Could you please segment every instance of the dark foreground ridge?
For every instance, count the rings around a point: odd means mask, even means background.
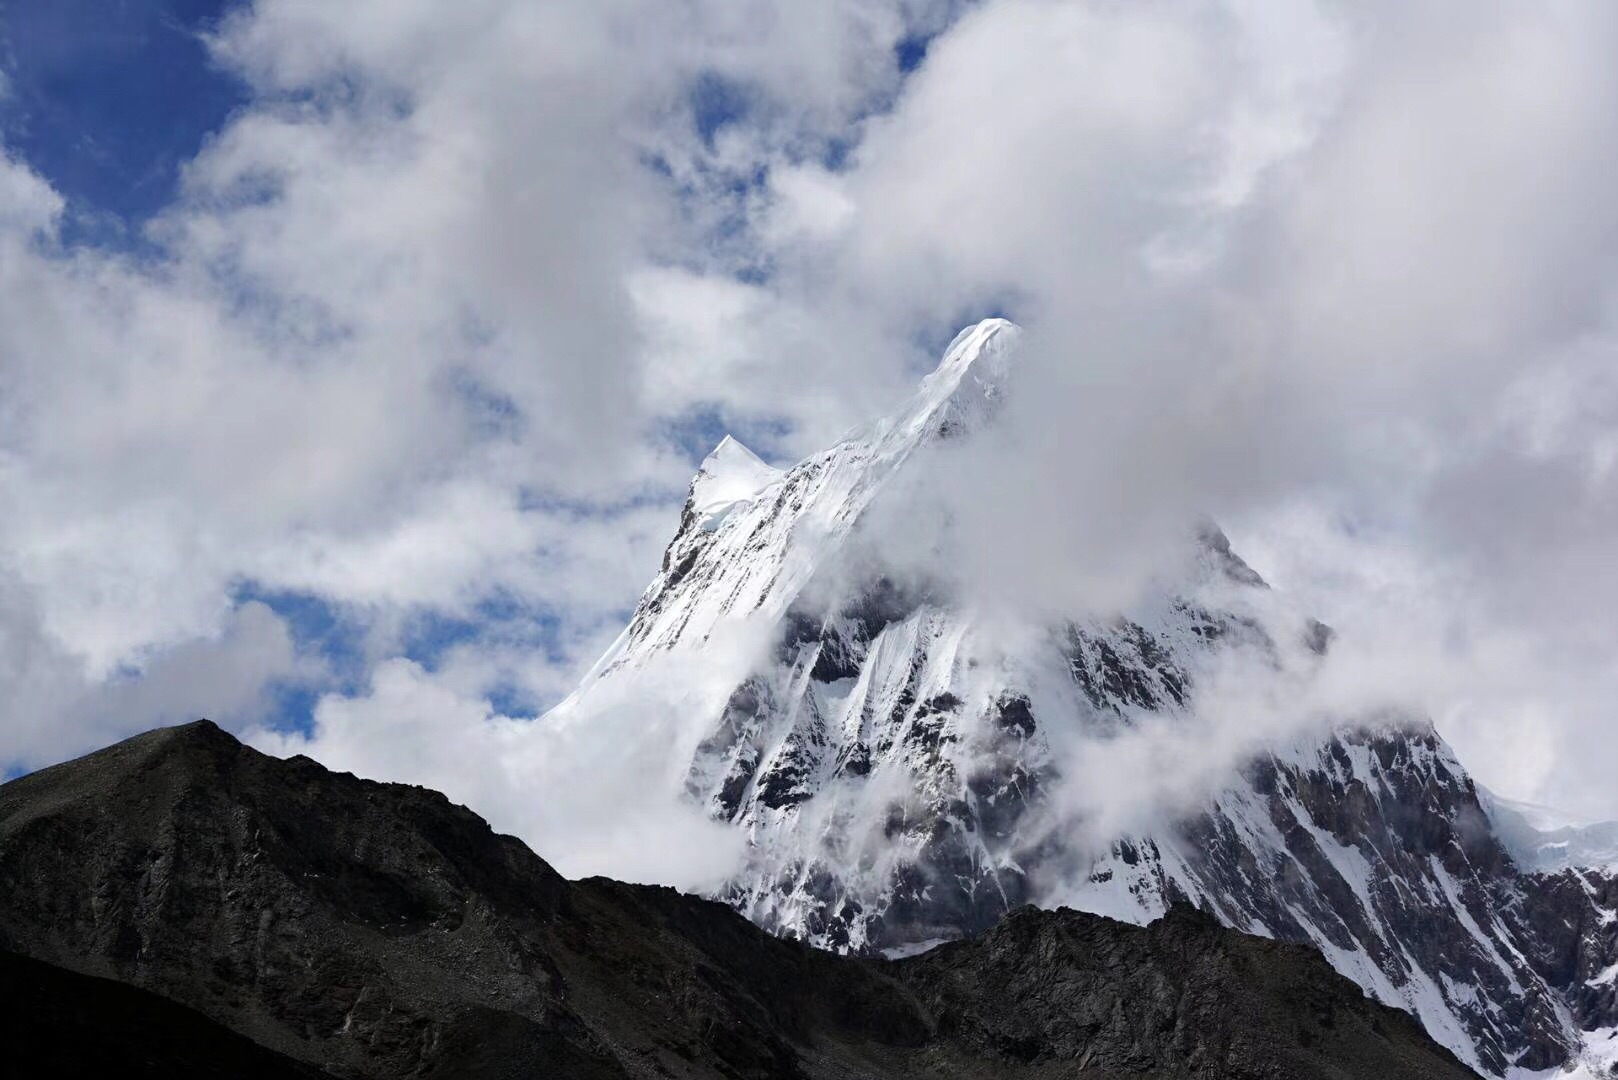
[[[0,1045],[5,1046],[8,1067],[20,1070],[7,1075],[38,1077],[118,1077],[169,1080],[330,1080],[330,1074],[261,1046],[183,1005],[119,982],[87,976],[9,952],[0,952],[0,1000],[8,1004],[0,1013]]]
[[[358,780],[299,757],[283,761],[256,753],[206,721],[149,733],[0,787],[0,947],[66,971],[8,958],[0,973],[39,992],[7,992],[11,1061],[40,1062],[62,1038],[125,1063],[97,1075],[151,1075],[150,1062],[171,1062],[173,1075],[315,1075],[310,1065],[342,1077],[794,1078],[995,1077],[1443,1080],[1473,1076],[1404,1013],[1375,1004],[1310,949],[1239,934],[1186,907],[1145,929],[1070,911],[1019,910],[983,936],[896,962],[835,956],[766,935],[724,906],[664,889],[594,879],[568,883],[516,839],[494,834],[482,819],[428,789]],[[205,1050],[193,1069],[170,1053]]]

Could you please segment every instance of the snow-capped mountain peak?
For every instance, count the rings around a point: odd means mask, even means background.
[[[972,442],[1014,390],[1015,325],[993,318],[962,331],[915,395],[893,413],[786,470],[775,470],[729,438],[704,462],[662,566],[625,631],[564,708],[678,648],[691,681],[721,682],[711,710],[681,718],[685,796],[747,839],[749,859],[719,895],[765,927],[836,950],[903,950],[985,929],[1022,902],[1060,902],[1143,923],[1187,899],[1245,931],[1311,943],[1376,997],[1416,1013],[1432,1035],[1486,1074],[1524,1076],[1589,1057],[1602,1031],[1618,1027],[1618,875],[1530,862],[1485,811],[1474,783],[1429,723],[1406,717],[1293,728],[1286,740],[1254,747],[1195,805],[1176,805],[1153,818],[1111,817],[1082,786],[1118,783],[1098,768],[1131,732],[1195,738],[1205,690],[1232,661],[1274,701],[1307,684],[1333,636],[1268,587],[1213,525],[1201,525],[1195,571],[1134,612],[1031,616],[1017,626],[977,609],[926,573],[884,559],[895,523],[867,527],[888,493],[916,456]],[[711,644],[722,630],[758,645],[744,670],[718,673]],[[926,523],[899,500],[899,528]]]
[[[1000,391],[1019,328],[1004,319],[988,319],[960,333],[916,394],[891,416],[856,430],[833,446],[782,472],[771,468],[728,435],[705,460],[693,483],[677,534],[667,550],[660,572],[644,593],[629,627],[588,676],[581,692],[602,675],[621,666],[634,666],[652,652],[703,643],[724,620],[780,618],[819,571],[832,562],[874,499],[911,456],[937,438],[946,438],[988,420]]]

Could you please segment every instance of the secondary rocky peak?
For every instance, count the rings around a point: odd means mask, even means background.
[[[1205,518],[1197,527],[1197,539],[1204,557],[1213,569],[1232,582],[1260,588],[1268,588],[1267,582],[1234,551],[1227,536],[1217,524]]]

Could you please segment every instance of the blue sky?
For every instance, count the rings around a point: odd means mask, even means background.
[[[0,126],[7,144],[68,199],[72,212],[69,237],[115,243],[172,200],[182,165],[247,97],[243,82],[212,63],[201,40],[235,4],[237,0],[6,0],[0,34],[10,96],[0,104]]]

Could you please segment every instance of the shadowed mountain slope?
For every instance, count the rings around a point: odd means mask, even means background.
[[[320,1080],[330,1075],[267,1049],[180,1004],[118,982],[84,975],[0,950],[0,998],[11,1006],[0,1012],[0,1040],[11,1075],[31,1077],[123,1077],[156,1080]]]

